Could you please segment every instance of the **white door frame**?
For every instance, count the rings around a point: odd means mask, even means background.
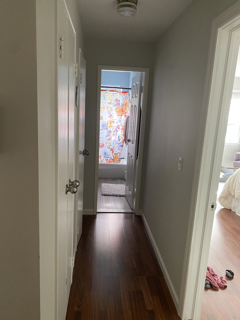
[[[138,160],[137,177],[136,195],[135,210],[135,215],[141,215],[141,212],[139,208],[141,179],[143,154],[144,144],[145,128],[146,120],[147,100],[148,96],[149,72],[149,68],[133,67],[109,66],[99,65],[98,68],[97,94],[97,102],[96,137],[96,147],[95,170],[95,179],[94,202],[94,209],[93,213],[97,215],[97,204],[98,184],[99,162],[99,139],[100,117],[100,107],[101,85],[101,74],[102,70],[126,71],[129,72],[144,72],[145,74],[144,82],[142,110],[141,123],[140,135],[139,146],[139,153]]]
[[[82,177],[82,182],[80,177],[79,166],[80,162],[79,157],[83,157],[83,154],[80,155],[80,147],[79,143],[80,139],[80,130],[79,132],[80,124],[80,112],[81,106],[83,102],[82,96],[81,94],[83,89],[82,87],[84,84],[84,110],[85,108],[86,86],[86,73],[82,78],[81,71],[83,63],[86,67],[86,61],[82,51],[80,47],[78,50],[78,76],[76,82],[78,88],[77,107],[75,107],[75,132],[76,136],[75,143],[75,157],[76,155],[75,164],[75,173],[76,179],[80,180],[80,184],[79,188],[84,188],[84,177]],[[77,247],[82,233],[82,221],[80,227],[79,220],[82,220],[82,214],[83,210],[82,203],[79,211],[79,189],[75,198],[75,204],[74,235],[74,258],[77,251]]]
[[[240,34],[236,31],[240,26],[240,1],[239,1],[213,21],[205,87],[203,103],[203,109],[200,126],[199,141],[195,166],[195,173],[191,206],[191,213],[187,238],[184,270],[180,295],[179,314],[182,319],[189,319],[196,320],[200,319],[201,313],[205,279],[209,253],[214,216],[214,211],[211,210],[211,206],[216,200],[219,176],[221,166],[227,122],[229,108],[232,93],[237,57],[237,49],[239,45]]]

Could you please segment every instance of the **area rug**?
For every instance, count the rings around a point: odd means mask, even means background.
[[[125,195],[125,184],[114,184],[102,183],[101,186],[101,195],[106,196],[115,196],[124,197]]]

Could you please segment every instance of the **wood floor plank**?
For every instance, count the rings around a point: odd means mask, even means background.
[[[112,278],[113,284],[113,288],[114,296],[113,294],[114,301],[114,305],[115,309],[114,310],[115,312],[113,320],[114,319],[124,320],[124,316],[122,298],[121,293],[120,278],[117,276],[116,276]],[[110,318],[109,320],[111,320]]]
[[[230,210],[222,208],[215,215],[213,230],[210,249],[208,265],[220,276],[227,280],[228,286],[226,289],[217,291],[211,290],[204,290],[203,304],[202,309],[201,320],[240,320],[240,240],[240,217]],[[235,274],[234,279],[231,280],[225,276],[225,269],[229,269],[233,270]]]
[[[140,282],[142,291],[143,293],[143,295],[147,311],[148,310],[153,310],[153,302],[149,289],[146,279],[146,277],[142,276],[140,277],[139,278]]]
[[[165,315],[162,309],[162,307],[159,300],[158,296],[153,296],[154,309],[156,313],[156,320],[168,320],[168,319]]]
[[[178,319],[178,315],[177,317],[174,311],[176,310],[175,309],[175,306],[170,293],[165,280],[162,274],[159,278],[159,280],[163,289],[168,305],[174,316],[174,319]]]
[[[102,214],[95,216],[83,216],[83,231],[77,250],[73,275],[73,281],[71,289],[66,320],[162,320],[179,320],[177,313],[161,271],[159,267],[141,218],[131,214]]]
[[[126,319],[133,320],[132,315],[130,302],[128,288],[127,279],[125,277],[121,277],[120,279],[121,295],[123,308],[124,318]]]
[[[101,309],[99,312],[99,320],[105,320],[109,319],[107,314],[106,310],[102,311]]]
[[[142,319],[151,320],[157,320],[156,311],[155,313],[154,307],[154,303],[152,309],[153,310],[147,310],[146,304],[144,299],[143,292],[141,291],[137,291],[136,294],[138,301],[139,308],[141,313]]]
[[[135,320],[144,320],[141,310],[141,308],[139,304],[138,296],[137,295],[138,291],[129,291],[128,293],[129,297],[130,307],[131,307],[132,319]]]

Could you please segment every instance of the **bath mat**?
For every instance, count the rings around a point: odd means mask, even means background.
[[[125,195],[125,185],[123,184],[114,184],[102,183],[101,188],[101,195],[106,196],[115,196],[124,197]]]

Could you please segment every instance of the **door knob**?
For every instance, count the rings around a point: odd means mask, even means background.
[[[73,182],[70,178],[69,180],[69,186],[73,186],[77,188],[79,187],[80,183],[78,180],[73,180]]]
[[[90,152],[86,149],[84,149],[82,153],[84,157],[86,154],[86,156],[90,155]]]
[[[126,139],[128,140],[126,141],[130,143],[131,141],[131,139]]]
[[[76,186],[73,185],[69,186],[71,185],[66,185],[66,188],[65,193],[68,194],[66,193],[71,192],[73,194],[77,193],[78,189]]]

